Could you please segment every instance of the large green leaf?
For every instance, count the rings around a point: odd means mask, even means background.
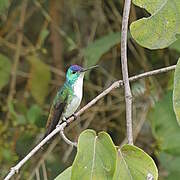
[[[180,1],[178,0],[133,0],[134,4],[147,10],[151,15],[151,16],[147,18],[143,18],[132,23],[130,27],[131,34],[134,39],[142,46],[146,47],[150,49],[156,49],[168,47],[171,44],[176,40],[176,35],[180,33]]]
[[[72,167],[70,167],[65,170],[59,175],[54,179],[56,180],[71,180],[71,171]]]
[[[149,114],[148,116],[150,120],[152,128],[153,133],[158,142],[159,146],[161,150],[174,155],[180,155],[180,127],[179,127],[173,110],[172,99],[172,92],[168,92],[161,101],[157,102],[152,110]]]
[[[180,125],[180,57],[177,63],[176,70],[175,68],[174,82],[173,97],[173,105],[177,120]]]
[[[48,86],[51,79],[51,74],[48,66],[40,60],[35,56],[30,56],[32,57],[28,57],[29,60],[31,64],[30,77],[28,84],[32,95],[36,101],[40,104],[43,104],[44,101],[46,96],[48,95]]]
[[[1,54],[0,55],[0,91],[9,81],[11,70],[11,63],[9,59],[5,56]]]
[[[77,154],[72,166],[72,171],[71,180],[77,180],[81,179],[92,180],[99,180],[97,179],[109,180],[113,178],[113,175],[115,171],[116,163],[116,159],[117,153],[114,145],[110,137],[107,133],[103,132],[100,132],[97,137],[95,131],[91,130],[85,130],[80,136],[78,141],[78,145]]]
[[[121,37],[120,32],[115,32],[117,33],[110,33],[107,35],[96,40],[88,45],[87,48],[84,49],[83,52],[84,55],[86,60],[87,60],[87,66],[95,65],[101,57],[104,54],[110,50],[111,48],[117,44],[121,43],[120,42]]]
[[[149,178],[156,180],[157,180],[158,176],[158,171],[156,166],[154,162],[151,157],[138,147],[130,145],[125,145],[120,149],[118,151],[118,157],[116,169],[113,180],[121,180],[119,179],[126,180],[144,180]]]

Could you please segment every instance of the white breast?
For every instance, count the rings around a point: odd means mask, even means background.
[[[84,74],[81,74],[78,79],[75,83],[73,87],[74,95],[71,102],[67,107],[65,112],[64,115],[66,118],[70,117],[77,109],[79,106],[81,102],[83,93],[83,82]]]
[[[83,92],[82,94],[83,90],[83,82],[84,74],[81,74],[78,79],[75,83],[73,87],[74,93],[79,99],[82,99],[82,96]]]

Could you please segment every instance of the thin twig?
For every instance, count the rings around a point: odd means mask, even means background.
[[[150,106],[149,102],[148,104],[146,103],[143,108],[142,111],[140,119],[138,122],[138,123],[135,128],[134,132],[134,136],[133,137],[135,142],[136,140],[136,139],[140,132],[145,121],[146,121],[146,117]],[[127,143],[127,138],[126,138],[121,142],[120,146],[122,146]]]
[[[63,140],[68,144],[72,146],[73,146],[77,147],[77,143],[75,142],[73,142],[66,137],[64,133],[64,129],[63,128],[60,132],[60,134]]]
[[[45,144],[54,136],[67,126],[67,124],[69,124],[74,121],[74,117],[71,117],[65,122],[59,126],[54,130],[44,139],[33,149],[30,152],[25,158],[20,161],[17,165],[13,167],[9,173],[5,178],[4,180],[9,180],[15,173],[19,173],[18,172],[23,165],[42,147]],[[123,86],[123,81],[121,80],[117,80],[119,81],[114,82],[110,87],[105,90],[91,101],[85,106],[76,113],[75,116],[79,116],[86,110],[96,103],[99,100],[111,92],[112,90],[121,86]],[[130,83],[132,81],[133,81],[146,77],[162,73],[174,70],[176,66],[177,65],[173,65],[173,66],[162,68],[157,70],[151,71],[134,76],[129,78]]]
[[[125,0],[123,15],[122,23],[121,40],[121,53],[122,71],[123,78],[125,93],[126,111],[126,120],[127,136],[128,142],[129,144],[133,144],[133,140],[132,125],[132,95],[129,82],[128,73],[127,56],[127,36],[128,24],[129,14],[130,10],[131,0]]]
[[[42,165],[43,177],[44,180],[48,180],[47,176],[46,165],[45,167],[45,162],[43,161]]]

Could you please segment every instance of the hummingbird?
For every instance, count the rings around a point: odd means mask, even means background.
[[[98,67],[98,65],[87,68],[84,68],[78,65],[71,65],[68,69],[66,73],[66,80],[62,87],[60,88],[59,89],[55,97],[51,106],[49,115],[46,126],[46,131],[43,139],[55,129],[58,124],[60,124],[67,119],[73,116],[76,118],[74,114],[81,102],[83,94],[83,83],[85,72],[94,68]]]

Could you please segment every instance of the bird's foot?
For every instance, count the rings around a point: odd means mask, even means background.
[[[61,124],[68,121],[66,120],[69,118],[63,117],[61,123]]]
[[[75,121],[77,118],[77,116],[73,113],[72,115],[67,118],[65,117],[62,118],[60,122],[59,120],[58,126],[59,125],[65,122],[66,122],[68,127],[69,124],[68,119],[72,117],[73,117]]]
[[[75,115],[73,112],[72,117],[74,117],[74,120],[78,119],[77,118],[76,113]]]
[[[58,123],[58,125],[60,125],[64,123],[65,122],[67,122],[67,118],[65,117],[63,117]]]
[[[65,117],[63,117],[56,126],[57,129],[58,127],[62,126],[62,124],[66,123],[65,126],[63,126],[61,130],[64,130],[64,127],[68,125],[67,120]]]

